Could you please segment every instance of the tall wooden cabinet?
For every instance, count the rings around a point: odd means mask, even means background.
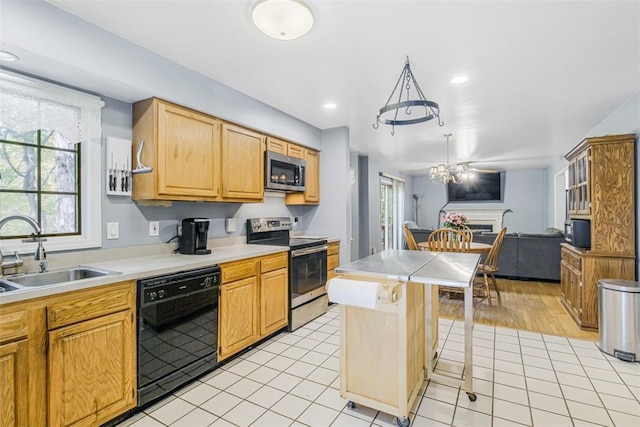
[[[605,278],[635,279],[635,143],[635,134],[587,138],[565,156],[569,162],[568,212],[571,219],[590,220],[591,245],[590,249],[578,248],[562,243],[561,278],[561,301],[580,328],[598,330],[598,297],[597,280]]]

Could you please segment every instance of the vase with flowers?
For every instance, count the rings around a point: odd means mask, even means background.
[[[449,228],[457,230],[462,230],[463,226],[467,225],[468,219],[464,214],[452,212],[448,212],[441,216],[444,228]],[[454,239],[455,241],[455,234]]]

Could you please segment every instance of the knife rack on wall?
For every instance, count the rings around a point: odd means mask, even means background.
[[[106,194],[118,196],[131,196],[131,188],[132,184],[131,173],[131,141],[107,136],[106,145],[105,171],[106,173]]]

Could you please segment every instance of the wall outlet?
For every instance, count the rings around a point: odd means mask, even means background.
[[[235,232],[237,229],[237,223],[236,218],[226,218],[225,221],[225,229],[227,233]]]
[[[119,239],[119,223],[117,222],[113,222],[111,223],[107,223],[107,240],[112,240]]]
[[[159,222],[157,221],[151,221],[149,224],[149,236],[153,237],[158,236],[159,236]]]

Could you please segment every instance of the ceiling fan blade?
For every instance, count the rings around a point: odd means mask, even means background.
[[[500,171],[493,169],[483,169],[475,168],[471,167],[466,169],[467,171],[481,173],[496,173],[500,172]]]

